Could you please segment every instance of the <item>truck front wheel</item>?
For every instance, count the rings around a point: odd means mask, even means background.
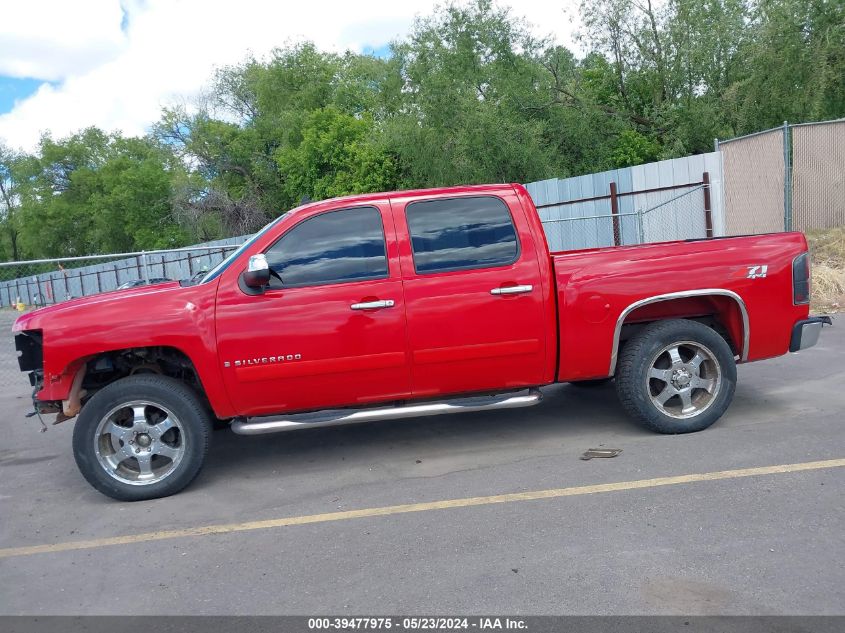
[[[723,415],[733,398],[736,382],[736,367],[733,352],[725,340],[714,330],[696,321],[677,319],[656,322],[645,327],[629,340],[621,351],[616,374],[617,392],[624,409],[637,421],[652,431],[668,434],[688,433],[707,429]]]
[[[84,406],[75,425],[73,436],[73,449],[78,468],[89,483],[100,492],[117,500],[132,501],[164,497],[180,491],[194,479],[202,467],[208,448],[211,424],[206,408],[195,392],[183,383],[165,376],[144,374],[132,376],[116,381],[97,392]]]

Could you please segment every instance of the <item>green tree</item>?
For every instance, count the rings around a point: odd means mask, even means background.
[[[513,18],[507,10],[494,7],[488,0],[481,0],[468,6],[448,5],[430,17],[418,20],[408,40],[393,46],[396,67],[404,81],[396,98],[402,102],[399,112],[386,121],[385,129],[391,149],[397,154],[404,182],[415,187],[486,181],[525,181],[543,177],[550,172],[557,158],[543,104],[550,98],[537,87],[548,82],[548,75],[536,59],[543,45],[531,38],[522,22]]]
[[[837,118],[845,115],[845,4],[840,0],[759,0],[751,6],[751,23],[754,36],[738,54],[744,72],[727,90],[726,99],[735,133],[746,133],[779,125],[785,120],[796,122]]]
[[[149,139],[124,138],[117,135],[109,135],[95,128],[90,128],[57,142],[47,135],[41,139],[38,155],[20,160],[17,171],[20,177],[17,190],[20,205],[16,212],[21,228],[21,243],[27,253],[44,256],[79,255],[91,253],[163,248],[181,245],[187,238],[172,218],[170,210],[171,180],[181,167],[171,154]]]
[[[19,204],[17,191],[18,167],[21,156],[0,142],[0,229],[3,239],[0,243],[0,252],[5,259],[18,260],[20,256],[19,245],[19,238],[20,228],[17,213]]]
[[[647,162],[651,162],[659,159],[661,148],[657,143],[637,131],[628,129],[622,132],[619,137],[618,142],[611,155],[611,159],[615,167],[625,167],[639,165]]]
[[[296,147],[289,147],[277,149],[276,160],[285,179],[285,191],[291,200],[301,199],[304,195],[315,200],[351,194],[389,190],[396,187],[396,168],[393,158],[373,142],[373,119],[368,115],[357,118],[330,107],[316,110],[307,117],[302,129],[303,139]]]
[[[349,53],[342,55],[319,52],[311,42],[274,50],[266,61],[250,58],[241,64],[218,70],[209,97],[193,111],[183,106],[166,110],[155,129],[155,135],[172,148],[204,177],[205,183],[181,199],[203,200],[219,216],[225,233],[241,233],[253,230],[297,203],[304,176],[298,173],[290,174],[296,183],[288,182],[288,172],[280,167],[280,158],[286,165],[308,154],[308,147],[296,152],[310,133],[309,143],[314,144],[315,125],[320,126],[314,113],[331,111],[365,121],[366,134],[377,135],[375,120],[384,118],[388,109],[386,83],[398,81],[389,71],[390,63],[368,56]],[[331,191],[351,192],[337,183],[344,179],[364,187],[361,177],[341,173]],[[321,170],[324,166],[297,164],[304,169]],[[331,162],[332,158],[314,157],[317,162]],[[356,145],[364,147],[360,137]]]

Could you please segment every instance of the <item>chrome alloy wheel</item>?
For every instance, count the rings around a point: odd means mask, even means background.
[[[669,345],[660,350],[652,359],[646,378],[646,388],[653,405],[663,414],[676,419],[687,419],[697,416],[709,408],[716,399],[722,384],[722,374],[720,364],[712,351],[700,343],[689,341],[681,341]]]
[[[185,434],[181,423],[173,413],[159,404],[143,401],[131,401],[116,407],[103,417],[98,426],[94,438],[95,454],[100,465],[111,477],[123,483],[133,485],[149,485],[163,480],[177,468],[185,453]]]

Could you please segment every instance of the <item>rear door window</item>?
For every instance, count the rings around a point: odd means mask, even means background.
[[[489,196],[477,197],[463,197],[414,202],[406,206],[406,216],[411,237],[415,269],[417,273],[431,273],[502,266],[514,263],[519,257],[519,246],[513,221],[507,205],[500,198]]]

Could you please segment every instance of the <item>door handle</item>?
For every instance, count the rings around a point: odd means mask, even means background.
[[[394,300],[389,299],[385,300],[380,300],[353,304],[349,307],[353,310],[365,310],[382,309],[392,307],[395,305]]]
[[[490,290],[490,294],[495,295],[502,295],[521,294],[531,292],[533,289],[533,285],[519,285],[515,286],[499,287]]]

